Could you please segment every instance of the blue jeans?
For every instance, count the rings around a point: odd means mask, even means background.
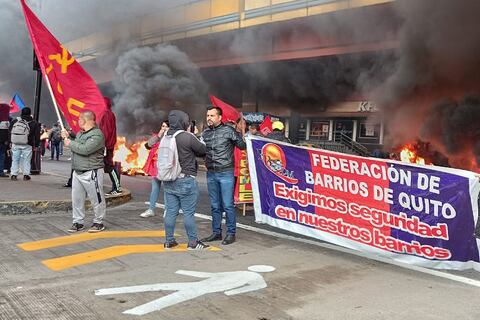
[[[3,175],[4,173],[5,156],[6,154],[6,145],[4,144],[0,144],[0,175]]]
[[[222,211],[224,210],[226,214],[226,220],[227,234],[235,235],[236,231],[236,215],[233,196],[234,196],[234,172],[233,171],[221,172],[207,172],[207,183],[209,196],[211,204],[212,218],[212,230],[214,234],[221,235],[222,231],[221,227],[222,217]]]
[[[161,184],[161,181],[159,180],[155,177],[153,177],[152,180],[151,185],[151,189],[149,207],[151,210],[155,210],[156,206],[156,202],[157,202],[159,197]]]
[[[12,149],[12,161],[11,174],[17,176],[19,171],[20,161],[23,160],[23,175],[30,175],[31,167],[32,150],[32,146],[28,145],[19,145],[13,144]]]
[[[51,142],[51,159],[53,160],[54,158],[58,160],[59,159],[60,149],[60,143],[57,143]]]
[[[194,216],[199,193],[197,182],[195,178],[190,176],[187,176],[173,181],[164,181],[165,210],[166,214],[165,219],[166,241],[170,243],[175,240],[174,236],[174,232],[176,221],[180,207],[183,211],[185,228],[190,245],[196,243],[197,239],[197,230]]]

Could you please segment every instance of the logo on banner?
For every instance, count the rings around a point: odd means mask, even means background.
[[[297,184],[299,180],[294,177],[294,172],[286,169],[287,164],[285,155],[282,149],[277,145],[272,143],[268,143],[263,146],[261,154],[262,156],[262,160],[267,169],[280,178],[286,182],[293,184]]]

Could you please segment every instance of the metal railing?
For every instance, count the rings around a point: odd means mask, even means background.
[[[335,132],[334,137],[334,141],[339,143],[345,146],[350,149],[355,153],[361,156],[370,156],[370,152],[369,151],[366,147],[359,143],[353,140],[347,135],[341,132]]]

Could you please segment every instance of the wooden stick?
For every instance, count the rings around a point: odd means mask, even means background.
[[[55,109],[62,131],[66,129],[65,128],[61,117],[57,103],[55,98],[53,92],[50,82],[47,75],[44,75],[45,81],[46,79],[47,86],[51,95],[51,96]]]

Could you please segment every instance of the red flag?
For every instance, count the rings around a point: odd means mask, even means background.
[[[272,132],[273,131],[272,126],[272,122],[269,115],[267,115],[264,120],[260,125],[259,128],[261,133],[265,136]]]
[[[26,4],[25,0],[21,0],[23,10],[33,46],[41,68],[44,77],[48,78],[55,99],[67,122],[75,132],[79,132],[78,121],[78,117],[83,110],[89,110],[94,112],[99,120],[101,114],[105,109],[105,104],[102,95],[95,82],[90,76],[73,57],[71,54],[48,30],[34,14]]]
[[[222,109],[222,118],[223,122],[233,122],[235,123],[241,115],[239,111],[235,108],[212,95],[210,95],[210,98],[213,105],[221,109]]]

